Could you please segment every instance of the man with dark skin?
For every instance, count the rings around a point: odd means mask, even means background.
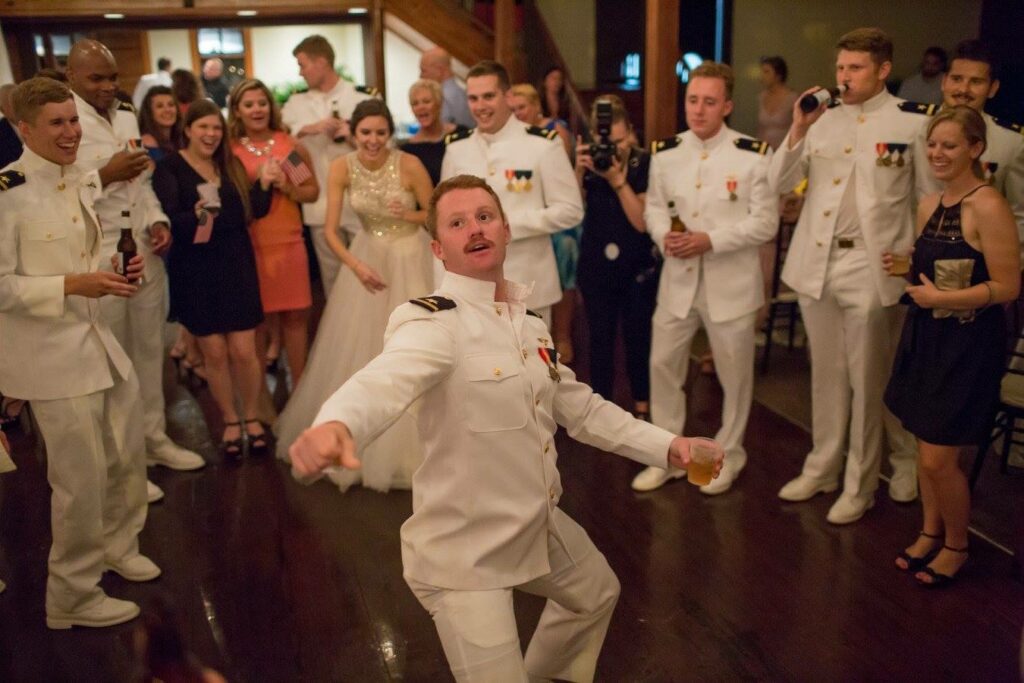
[[[162,384],[162,370],[164,357],[162,332],[167,304],[166,275],[161,258],[148,258],[162,255],[169,249],[171,242],[169,223],[152,188],[149,173],[151,162],[139,143],[141,137],[133,105],[117,100],[118,70],[113,54],[103,44],[93,40],[82,40],[73,45],[68,58],[67,76],[79,112],[83,134],[77,164],[87,171],[97,170],[103,185],[102,196],[96,200],[95,208],[104,226],[103,245],[110,252],[116,251],[120,228],[131,227],[140,253],[147,257],[147,268],[136,297],[129,300],[109,299],[101,302],[101,315],[130,356],[139,376],[144,417],[147,462],[178,470],[191,470],[203,467],[205,462],[200,456],[176,445],[167,437]],[[158,487],[150,485],[150,500],[161,497]]]

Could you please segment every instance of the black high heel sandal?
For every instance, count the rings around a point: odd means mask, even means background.
[[[246,425],[253,423],[260,425],[263,430],[262,434],[250,434],[248,430],[244,430],[249,442],[249,449],[250,455],[257,456],[265,455],[269,451],[270,439],[270,426],[258,419],[253,419],[247,419],[244,421]]]
[[[911,573],[915,573],[922,570],[934,557],[939,551],[941,547],[935,547],[923,556],[917,557],[912,556],[904,550],[897,554],[897,560],[901,559],[908,565],[904,568],[897,565],[897,569]],[[943,534],[930,534],[922,530],[918,535],[932,539],[939,539],[943,538]]]
[[[915,576],[918,585],[927,588],[940,588],[947,587],[953,584],[963,571],[967,563],[966,558],[965,561],[957,570],[955,574],[950,575],[939,573],[930,566],[925,566],[919,571],[924,574],[930,577],[931,581],[925,581]],[[943,544],[942,548],[951,552],[967,555],[970,547],[959,548],[961,549],[954,548]]]
[[[220,450],[225,459],[230,462],[237,462],[241,461],[243,453],[244,437],[245,432],[242,421],[224,423],[225,430],[229,427],[235,426],[239,427],[241,433],[239,437],[235,439],[222,439],[220,446]]]

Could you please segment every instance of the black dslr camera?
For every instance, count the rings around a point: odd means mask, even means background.
[[[597,170],[605,171],[610,168],[618,150],[611,140],[610,135],[612,123],[612,103],[606,100],[599,100],[596,104],[596,131],[598,142],[589,144],[589,153],[593,160],[594,166]]]

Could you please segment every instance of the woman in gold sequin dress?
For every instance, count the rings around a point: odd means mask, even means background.
[[[367,100],[355,107],[350,124],[356,150],[332,163],[328,182],[327,239],[344,266],[329,296],[304,375],[276,424],[279,457],[287,460],[287,449],[304,429],[311,425],[324,401],[354,373],[382,351],[385,327],[392,311],[400,304],[432,292],[432,260],[427,233],[422,227],[432,188],[427,171],[416,157],[389,147],[394,128],[391,114],[380,100]],[[361,480],[363,485],[380,491],[411,487],[411,475],[422,460],[413,408],[360,453],[363,469],[327,472],[343,491]],[[347,248],[339,235],[342,201],[346,192],[364,227]]]

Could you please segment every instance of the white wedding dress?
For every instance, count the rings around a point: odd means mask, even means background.
[[[275,425],[278,457],[287,460],[287,449],[303,431],[311,425],[322,405],[343,383],[382,351],[384,331],[391,313],[400,303],[432,293],[432,259],[428,235],[422,227],[390,216],[387,204],[397,198],[409,209],[416,209],[416,200],[411,192],[402,188],[399,169],[401,152],[391,151],[383,166],[371,171],[362,166],[354,152],[346,156],[350,175],[349,199],[364,228],[353,240],[350,249],[354,256],[374,269],[388,286],[375,294],[366,290],[352,270],[343,267],[329,295],[304,374]],[[412,475],[423,459],[416,423],[415,405],[370,444],[356,444],[363,467],[358,471],[330,468],[325,474],[344,491],[355,483],[384,492],[392,488],[411,488]]]

